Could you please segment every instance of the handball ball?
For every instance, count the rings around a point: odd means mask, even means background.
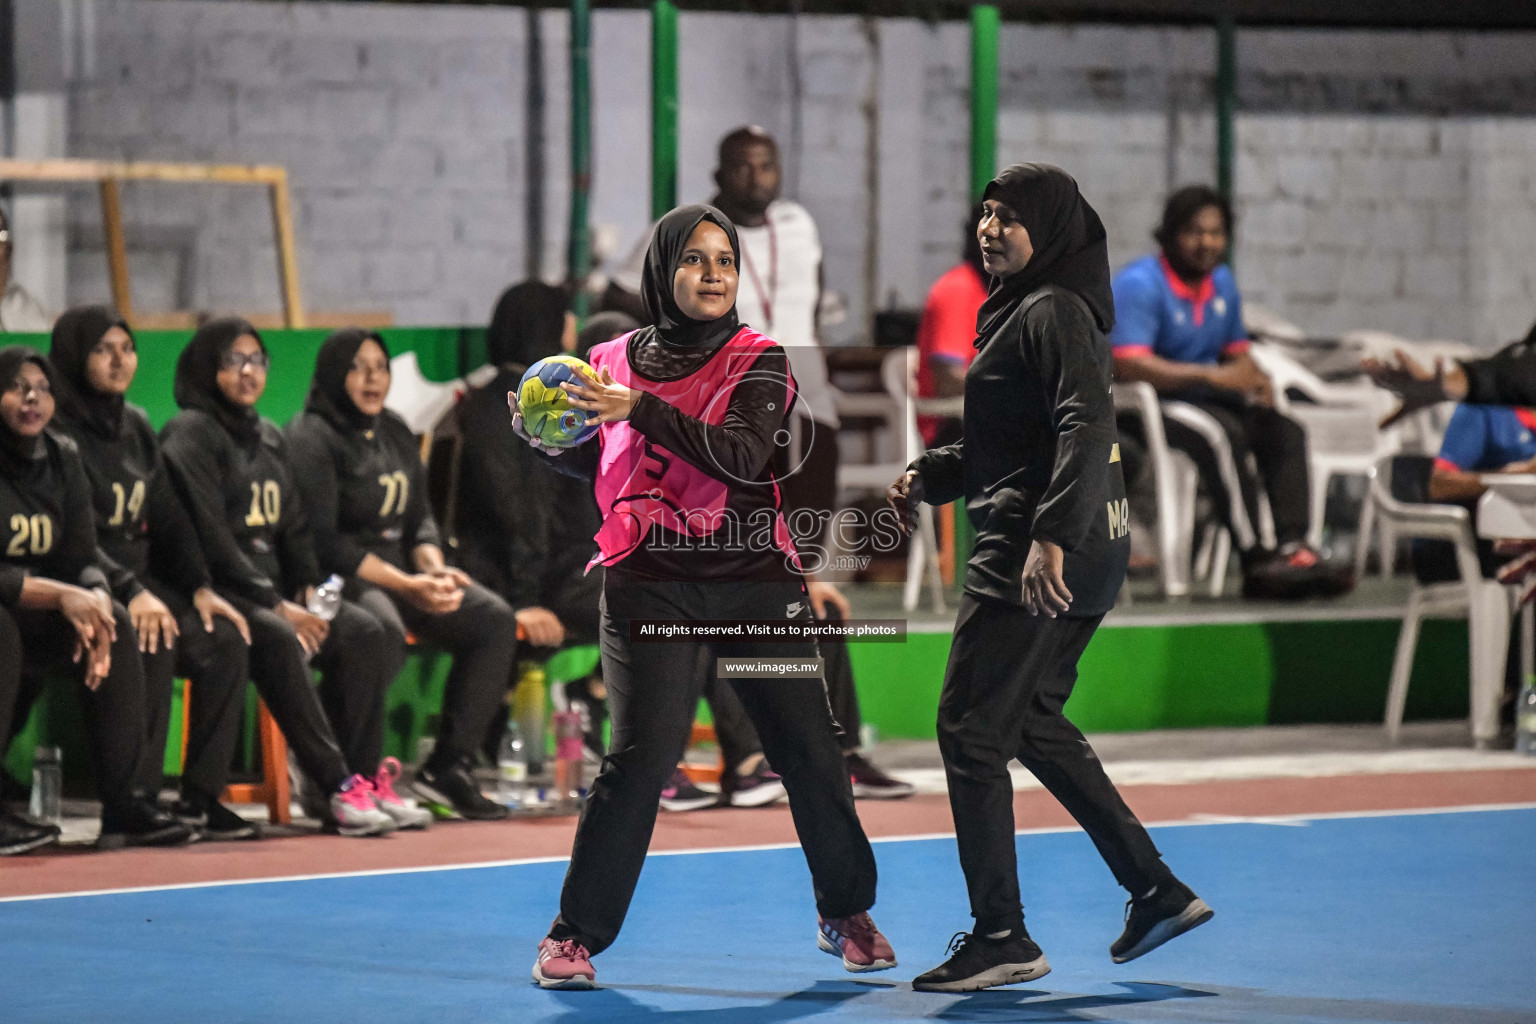
[[[599,424],[588,422],[589,412],[569,406],[567,393],[558,385],[567,381],[578,383],[578,371],[596,377],[595,371],[584,361],[571,355],[556,355],[539,360],[529,367],[521,379],[518,391],[518,404],[527,433],[547,446],[562,448],[574,447],[588,440],[597,432]]]

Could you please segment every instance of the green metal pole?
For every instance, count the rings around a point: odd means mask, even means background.
[[[591,88],[590,77],[591,11],[590,0],[571,0],[570,16],[571,94],[571,169],[572,177],[568,255],[568,279],[577,286],[574,302],[577,318],[584,318],[587,312],[588,298],[584,285],[590,272],[591,257],[588,224],[591,183]]]
[[[651,216],[653,220],[662,217],[677,205],[678,123],[678,9],[673,0],[654,0],[652,7],[652,88]]]
[[[1216,116],[1216,174],[1218,191],[1230,203],[1233,199],[1233,185],[1235,154],[1236,71],[1235,26],[1232,18],[1222,18],[1217,21],[1217,70],[1215,88]]]
[[[978,3],[971,9],[971,125],[970,192],[973,201],[979,201],[987,184],[996,175],[1000,16],[998,6]]]
[[[1000,11],[995,4],[975,3],[971,10],[971,105],[970,196],[973,202],[979,202],[987,185],[997,174],[997,127],[999,83]],[[963,500],[954,505],[954,583],[957,589],[963,585],[966,564],[974,545],[975,537]]]

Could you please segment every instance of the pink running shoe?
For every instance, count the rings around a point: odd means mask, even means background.
[[[536,961],[532,970],[532,977],[543,989],[588,989],[595,986],[595,972],[586,949],[574,940],[555,940],[547,936],[540,944]]]
[[[885,970],[897,966],[896,956],[889,942],[878,929],[868,913],[864,912],[849,917],[828,919],[819,917],[818,948],[841,959],[847,971],[857,973]]]
[[[395,820],[378,807],[374,799],[374,787],[370,780],[359,774],[353,774],[329,800],[329,824],[340,835],[350,837],[377,835],[392,831],[397,827]]]
[[[426,829],[432,822],[431,812],[401,798],[397,793],[392,783],[402,775],[402,767],[399,761],[391,755],[380,762],[376,775],[372,779],[374,800],[379,809],[391,818],[399,829]]]

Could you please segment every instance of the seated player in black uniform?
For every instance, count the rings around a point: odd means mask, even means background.
[[[164,747],[150,749],[144,674],[135,631],[127,609],[111,599],[106,578],[96,559],[95,529],[89,483],[73,440],[47,431],[55,409],[53,369],[41,355],[27,347],[0,348],[0,756],[26,718],[50,671],[65,672],[83,684],[82,699],[91,740],[96,789],[102,805],[100,846],[165,845],[188,841],[192,831],[158,807],[140,783],[146,776],[145,760],[159,764]],[[23,819],[0,808],[0,854],[20,853],[57,840],[59,828]]]
[[[105,306],[83,306],[64,311],[53,328],[50,357],[58,376],[56,427],[76,442],[90,484],[98,546],[114,564],[109,574],[115,598],[125,605],[134,624],[144,665],[150,751],[165,750],[174,673],[191,679],[188,755],[181,779],[182,800],[174,812],[207,839],[254,839],[256,828],[217,801],[224,768],[207,764],[208,736],[232,728],[243,707],[247,669],[248,626],[242,614],[214,591],[199,546],[186,540],[193,535],[191,523],[168,476],[154,431],[143,409],[124,401],[139,364],[134,337],[126,322]],[[163,780],[161,758],[146,756],[138,786],[153,793]]]
[[[375,835],[401,825],[425,825],[430,816],[400,800],[378,760],[391,652],[384,626],[370,612],[344,600],[330,623],[305,607],[321,577],[299,495],[291,480],[281,432],[253,408],[265,388],[269,356],[254,327],[240,319],[217,319],[198,329],[177,361],[174,395],[181,410],[162,430],[162,454],[194,525],[215,587],[247,617],[251,634],[250,673],[311,785],[305,787],[311,812],[343,835]],[[236,736],[233,728],[209,737],[209,765],[227,766]],[[321,697],[315,693],[308,662],[311,655],[322,671]],[[223,778],[210,778],[209,785],[222,789]]]
[[[535,280],[509,287],[498,300],[487,335],[488,360],[499,369],[495,378],[466,396],[459,409],[462,450],[457,523],[460,562],[469,573],[508,600],[525,632],[530,657],[541,660],[564,645],[597,643],[602,572],[584,573],[600,521],[590,486],[551,470],[512,430],[507,414],[506,394],[517,387],[528,365],[575,345],[575,324],[563,290]],[[565,698],[588,707],[587,746],[601,756],[601,723],[606,714],[605,691],[597,675],[566,686]]]
[[[406,422],[384,407],[391,380],[389,354],[380,335],[350,328],[331,334],[320,348],[305,410],[286,427],[290,463],[313,531],[322,573],[336,573],[347,579],[346,594],[385,624],[392,663],[397,666],[405,656],[408,630],[452,652],[452,660],[434,752],[416,773],[415,788],[432,803],[475,821],[505,818],[508,809],[484,797],[469,770],[474,752],[502,701],[516,648],[517,623],[507,603],[460,570],[446,566],[436,524],[429,509],[419,444]]]

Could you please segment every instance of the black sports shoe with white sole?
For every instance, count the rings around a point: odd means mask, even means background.
[[[508,808],[485,797],[470,771],[460,763],[446,768],[437,768],[427,765],[417,770],[412,787],[437,817],[458,816],[468,820],[485,821],[506,819],[510,813]]]
[[[1172,939],[1210,920],[1215,912],[1180,881],[1172,880],[1159,884],[1149,896],[1128,900],[1124,931],[1110,948],[1113,962],[1122,964],[1136,959]]]
[[[915,978],[911,985],[918,991],[965,992],[1036,980],[1050,973],[1051,968],[1041,949],[1021,927],[1017,933],[999,941],[970,933],[956,933],[949,945],[950,958],[939,966]]]

